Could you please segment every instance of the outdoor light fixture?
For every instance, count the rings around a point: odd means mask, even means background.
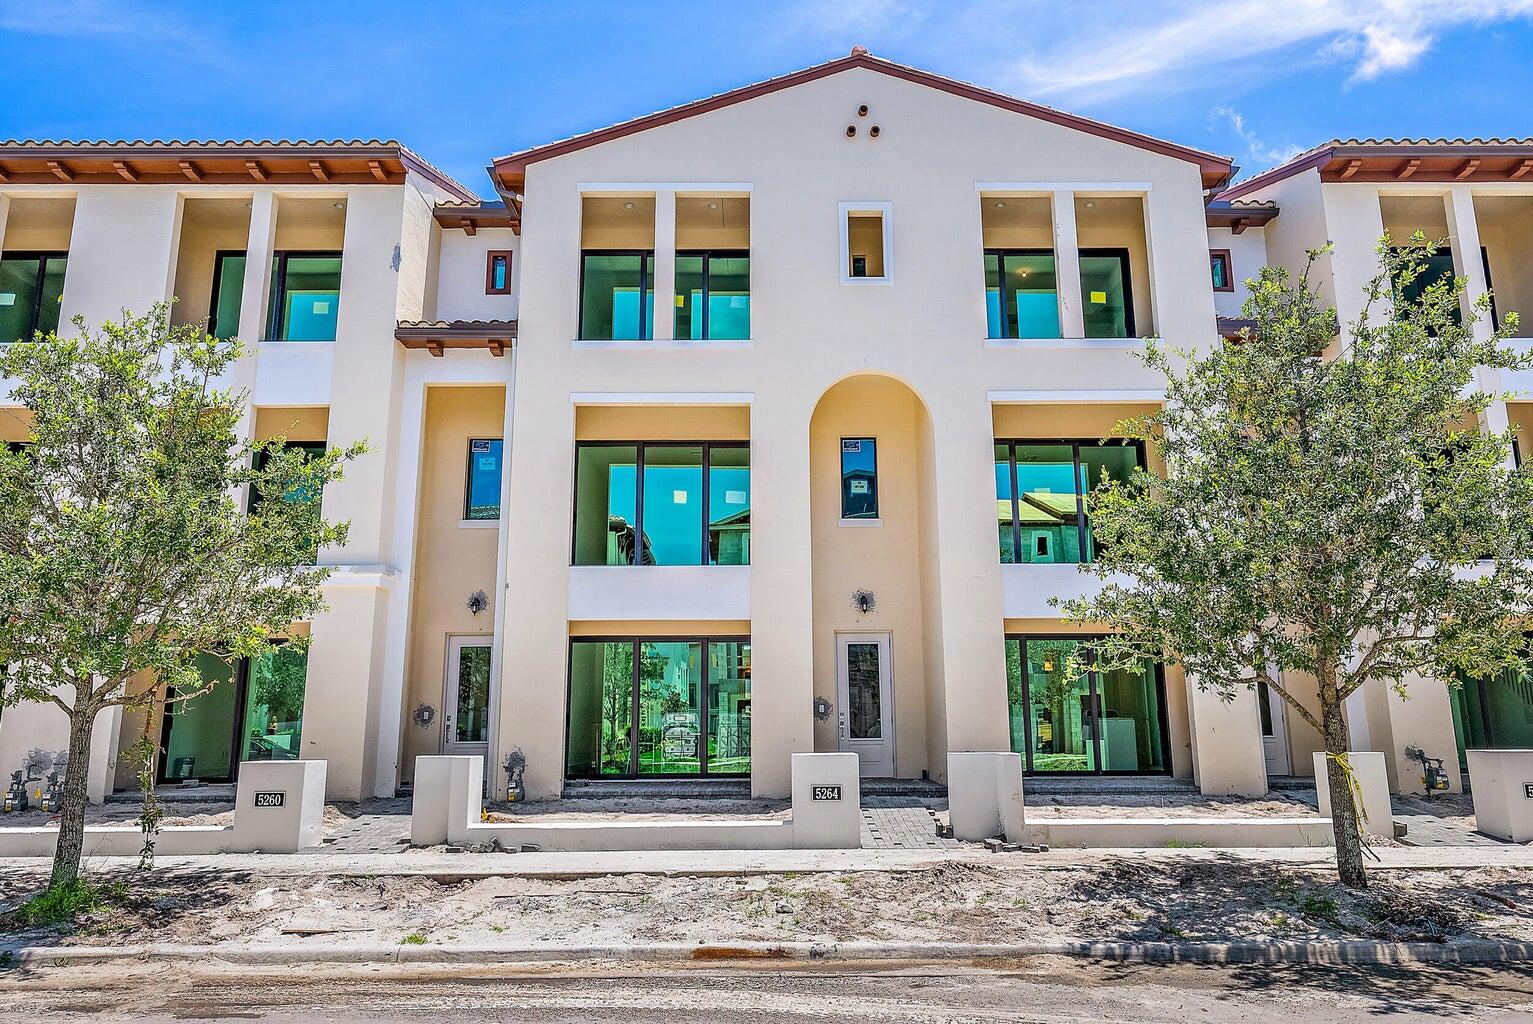
[[[435,708],[422,702],[415,710],[412,717],[415,724],[419,727],[424,728],[429,727],[434,720],[436,713]]]
[[[626,210],[631,210],[635,208],[635,204],[631,201],[626,201],[628,202],[624,202],[623,207]]]
[[[718,208],[718,202],[708,202],[708,209],[713,210]]]
[[[993,206],[998,209],[1003,209],[1006,204],[1002,201],[996,201]]]
[[[473,593],[467,602],[467,606],[472,614],[476,615],[485,610],[488,604],[488,599],[486,593],[482,590],[478,590]]]
[[[829,700],[824,697],[816,697],[813,703],[815,720],[823,721],[828,720],[832,710],[832,706]]]
[[[860,589],[852,594],[852,605],[862,614],[869,614],[876,606],[876,597],[871,591]]]

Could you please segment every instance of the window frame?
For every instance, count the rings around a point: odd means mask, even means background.
[[[882,523],[881,506],[881,496],[878,484],[879,472],[878,437],[873,434],[853,437],[847,436],[840,437],[838,444],[838,501],[840,502],[838,522],[842,524],[878,524]],[[873,445],[873,466],[872,473],[874,514],[870,516],[847,516],[845,505],[846,493],[841,489],[846,477],[844,461],[845,452],[843,446],[846,441],[871,441]]]
[[[491,249],[486,251],[486,262],[485,295],[512,295],[512,274],[514,263],[514,250],[506,249]],[[497,260],[503,258],[505,262],[505,287],[497,288],[494,284],[495,266]]]
[[[1002,335],[995,340],[1023,340],[1019,324],[1015,335],[1005,333],[1007,329],[1008,294],[1015,294],[1014,290],[1009,293],[1006,286],[1005,258],[1009,256],[1031,257],[1044,256],[1052,257],[1055,261],[1056,284],[1054,289],[1056,300],[1056,319],[1062,323],[1062,315],[1059,306],[1058,267],[1058,256],[1053,248],[1019,248],[1007,247],[991,248],[987,247],[982,250],[986,264],[992,255],[998,259],[997,275],[998,279]],[[984,269],[988,274],[988,264]]]
[[[209,303],[207,334],[217,338],[217,315],[222,293],[222,267],[225,259],[236,256],[246,258],[245,274],[249,273],[248,249],[219,249],[215,251],[213,265],[213,277]]]
[[[16,341],[21,342],[33,341],[40,323],[43,298],[43,284],[46,279],[48,262],[53,259],[63,259],[65,263],[65,273],[67,281],[68,250],[0,250],[0,260],[37,260],[39,265],[34,286],[37,299],[30,306],[27,331]]]
[[[703,262],[702,271],[703,287],[702,291],[701,338],[679,339],[690,341],[713,341],[710,318],[711,274],[711,260],[716,257],[726,259],[750,259],[750,249],[677,249],[674,254],[675,258],[692,257],[701,257]],[[672,299],[673,339],[675,335],[674,323],[676,306],[673,300],[681,294],[678,290]],[[752,293],[746,292],[748,299]],[[673,274],[673,291],[675,287]]]
[[[465,453],[465,474],[463,490],[463,502],[460,515],[460,523],[477,525],[482,524],[500,524],[503,513],[505,459],[503,437],[477,437],[469,436]],[[501,492],[497,497],[497,515],[493,518],[473,519],[468,514],[471,506],[473,475],[473,444],[478,441],[492,442],[501,441],[501,450],[498,461],[497,472],[497,489]]]
[[[839,275],[842,285],[891,285],[894,281],[893,226],[893,203],[885,201],[869,201],[865,202],[838,202],[839,226],[839,250],[840,256]],[[883,255],[883,275],[876,277],[869,276],[853,277],[850,272],[851,262],[849,221],[853,214],[878,214],[881,218]]]
[[[649,317],[649,334],[636,339],[590,338],[586,336],[584,326],[584,297],[588,256],[641,256],[638,313],[640,321],[641,335],[647,310],[647,296],[654,288],[656,249],[637,249],[581,248],[580,253],[580,266],[576,307],[577,319],[576,340],[637,343],[654,341],[655,325],[653,312]],[[648,259],[647,274],[645,265],[642,261]]]
[[[333,344],[335,340],[327,341],[291,342],[281,336],[283,313],[287,291],[287,272],[289,260],[294,257],[323,259],[332,258],[341,261],[344,269],[344,259],[342,250],[308,250],[287,249],[273,251],[273,259],[277,261],[276,284],[269,299],[265,341],[300,344]],[[338,322],[340,288],[338,283],[337,292],[337,328]],[[247,253],[247,274],[249,269]]]
[[[1117,257],[1121,264],[1121,271],[1124,288],[1124,299],[1125,339],[1140,338],[1135,317],[1134,290],[1132,276],[1132,263],[1130,249],[1125,246],[1105,246],[1103,247],[1082,247],[1077,250],[1077,273],[1080,278],[1079,267],[1081,257],[1095,257],[1100,258]],[[1082,279],[1081,312],[1084,326],[1086,299],[1083,276]],[[1089,335],[1083,329],[1083,337],[1091,339],[1101,337]]]
[[[1139,468],[1148,472],[1146,443],[1142,440],[1126,438],[1016,438],[994,438],[993,446],[1007,445],[1011,495],[1014,562],[1005,564],[1019,565],[1034,564],[1020,561],[1023,549],[1020,542],[1020,496],[1018,482],[1018,466],[1016,450],[1018,446],[1072,446],[1073,478],[1076,487],[1080,487],[1081,451],[1083,446],[1102,447],[1130,447],[1136,450]],[[1093,564],[1085,558],[1088,549],[1086,501],[1087,493],[1077,493],[1076,521],[1078,536],[1078,548],[1083,559],[1077,565]]]
[[[564,742],[561,759],[564,779],[576,779],[750,778],[752,772],[709,772],[706,742],[709,733],[711,683],[709,679],[709,649],[712,643],[735,643],[752,644],[751,635],[688,635],[569,635],[566,647],[566,683],[564,721]],[[694,643],[701,643],[702,676],[699,687],[699,735],[704,743],[697,773],[672,773],[643,776],[638,770],[640,753],[638,740],[642,711],[640,698],[641,668],[640,645],[647,643]],[[626,774],[571,773],[569,769],[570,736],[573,677],[573,652],[575,643],[629,644],[632,652],[632,675],[630,695],[629,770]],[[754,769],[755,748],[752,741],[752,765]]]
[[[1169,776],[1173,774],[1173,763],[1163,661],[1155,660],[1154,665],[1154,679],[1159,709],[1159,730],[1165,765],[1163,769],[1148,771],[1111,771],[1101,767],[1101,729],[1092,728],[1093,759],[1098,766],[1094,771],[1037,771],[1032,767],[1034,750],[1031,715],[1023,714],[1024,750],[1021,755],[1024,775],[1044,777],[1084,777],[1105,776],[1124,777]],[[1025,702],[1029,695],[1027,641],[1066,640],[1084,642],[1102,638],[1104,633],[1028,633],[1006,632],[1002,641],[1020,641],[1019,655],[1022,693]],[[1092,712],[1099,715],[1101,700],[1098,669],[1093,656],[1087,672],[1088,682],[1087,692]]]
[[[710,523],[712,451],[717,448],[750,449],[750,440],[701,441],[693,440],[640,441],[634,440],[576,440],[571,502],[569,563],[571,567],[629,569],[643,566],[645,449],[653,447],[702,448],[702,464],[700,512],[702,527],[700,561],[696,563],[676,563],[682,566],[698,566],[706,568],[730,568],[713,564],[710,560],[708,533]],[[582,565],[576,561],[578,548],[579,462],[581,448],[630,447],[636,449],[635,470],[635,560],[627,565]],[[665,567],[651,564],[650,568]],[[746,559],[745,566],[752,564]]]
[[[1210,256],[1210,263],[1211,283],[1213,279],[1212,268],[1213,261],[1218,260],[1223,261],[1225,282],[1223,286],[1213,282],[1213,291],[1221,293],[1230,293],[1235,291],[1235,285],[1233,273],[1233,265],[1231,249],[1227,248],[1212,248],[1209,250]]]

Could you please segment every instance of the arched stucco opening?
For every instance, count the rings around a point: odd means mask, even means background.
[[[865,776],[944,777],[946,740],[941,681],[940,614],[935,595],[936,509],[931,491],[933,448],[932,420],[923,399],[905,383],[890,376],[872,373],[849,376],[829,388],[816,404],[809,431],[815,697],[830,702],[831,715],[815,723],[816,751],[856,750],[862,756]],[[859,595],[871,596],[871,607],[859,607]]]

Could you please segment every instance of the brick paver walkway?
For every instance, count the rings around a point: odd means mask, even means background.
[[[913,806],[883,806],[862,808],[862,849],[930,849],[957,848],[962,845],[957,840],[938,838],[936,834],[937,817],[930,808],[918,804]]]

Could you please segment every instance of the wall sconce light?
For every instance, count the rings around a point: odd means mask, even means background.
[[[429,727],[434,720],[436,713],[435,708],[422,702],[415,710],[412,716],[412,719],[417,727],[424,728]]]
[[[467,603],[467,607],[475,616],[487,608],[488,600],[486,593],[482,590],[478,590],[472,594]]]
[[[865,615],[873,611],[876,606],[876,598],[872,591],[860,589],[852,594],[852,604],[860,613]]]

